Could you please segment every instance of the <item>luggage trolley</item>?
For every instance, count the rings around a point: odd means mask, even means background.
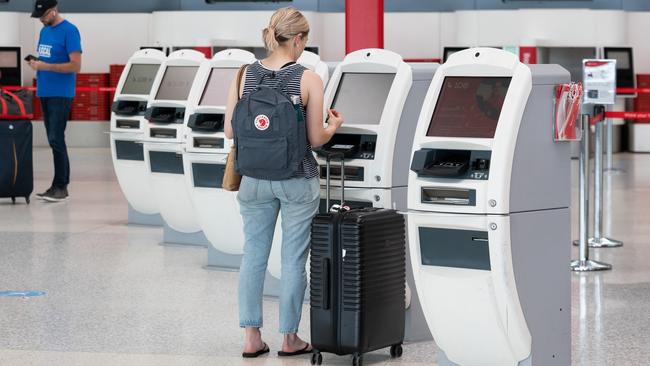
[[[411,260],[417,289],[431,333],[441,350],[438,365],[483,366],[570,366],[571,332],[570,272],[566,269],[570,259],[570,153],[568,144],[555,144],[553,136],[555,86],[570,81],[569,72],[557,65],[523,65],[515,55],[501,50],[486,48],[474,48],[453,54],[435,75],[423,105],[415,135],[408,190],[408,222]]]

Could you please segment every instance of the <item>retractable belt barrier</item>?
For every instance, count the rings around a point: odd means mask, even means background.
[[[117,91],[115,87],[76,87],[76,92],[99,92],[108,93]],[[9,86],[4,87],[0,87],[0,90],[7,91],[15,91],[24,90],[31,91],[35,91],[38,89],[35,87],[29,87]]]

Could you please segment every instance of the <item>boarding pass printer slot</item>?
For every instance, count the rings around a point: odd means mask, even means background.
[[[154,138],[158,138],[173,139],[177,137],[177,130],[175,129],[161,128],[152,128],[150,131],[150,137]]]
[[[442,187],[422,187],[421,192],[421,202],[427,204],[442,204],[449,205],[472,206],[476,206],[476,191],[471,189],[446,188]]]
[[[122,129],[139,129],[140,125],[140,121],[138,120],[131,120],[119,119],[117,120],[116,121],[116,127]]]
[[[212,138],[206,137],[202,138],[196,137],[192,140],[194,141],[193,147],[196,148],[203,148],[220,149],[224,148],[224,139],[222,138]]]

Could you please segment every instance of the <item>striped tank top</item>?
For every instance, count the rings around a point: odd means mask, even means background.
[[[297,67],[305,69],[303,65],[297,64],[293,64],[286,66],[279,70],[275,71],[267,68],[258,61],[246,67],[246,74],[244,87],[242,92],[242,96],[246,95],[254,91],[258,85],[256,80],[262,80],[262,84],[275,89],[281,80]],[[293,177],[296,178],[304,178],[309,179],[319,177],[319,172],[318,165],[314,157],[311,145],[307,142],[307,150],[305,156]],[[300,72],[287,83],[285,88],[280,91],[289,96],[298,96],[300,100],[300,108],[306,121],[306,114],[301,95],[301,81],[302,73]]]

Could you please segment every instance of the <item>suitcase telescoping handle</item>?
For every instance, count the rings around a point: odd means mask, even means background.
[[[340,177],[341,181],[341,208],[343,207],[345,200],[344,201],[345,181],[345,171],[344,154],[342,153],[326,151],[326,209],[330,211],[331,187],[331,161],[333,157],[340,157],[341,169]]]

